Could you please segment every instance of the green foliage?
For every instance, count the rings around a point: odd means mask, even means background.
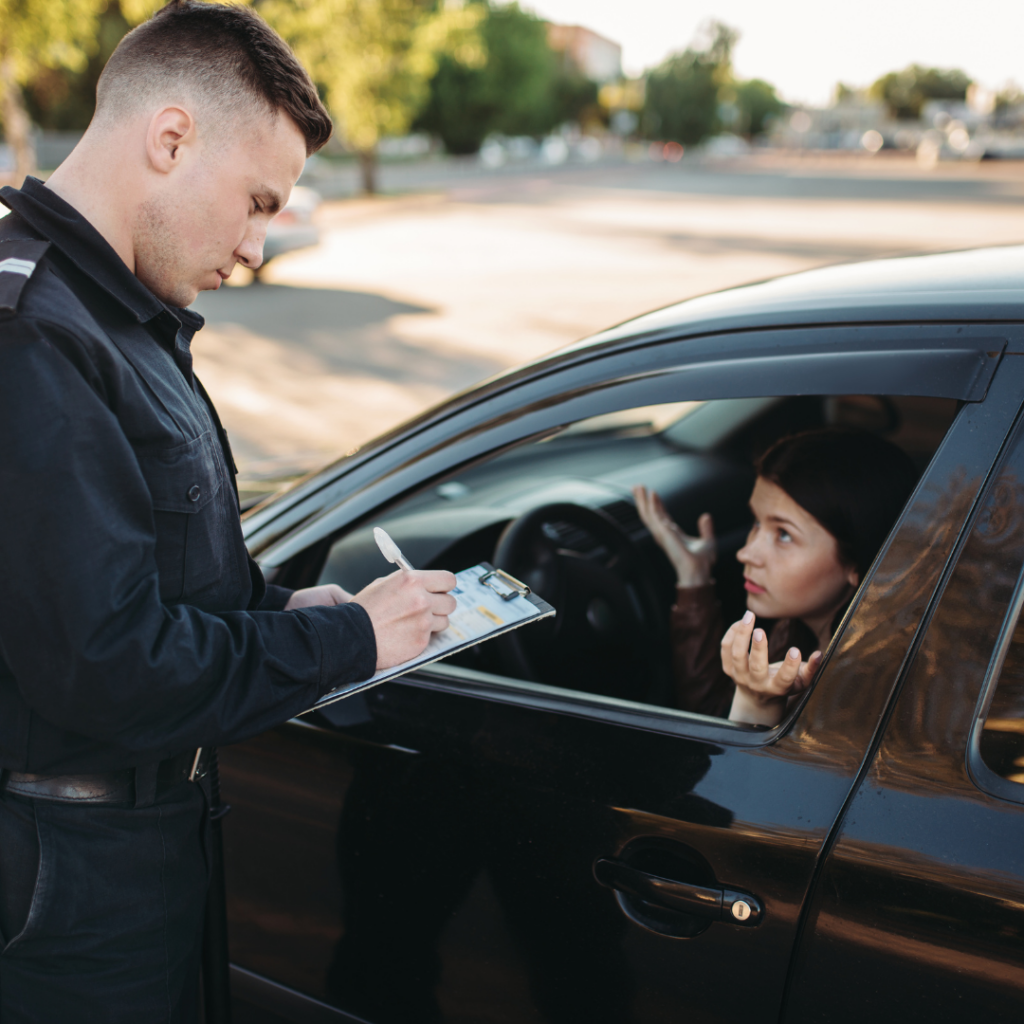
[[[132,28],[148,18],[164,5],[165,0],[100,0],[96,6],[99,11],[84,65],[41,66],[31,77],[24,88],[26,107],[33,122],[41,128],[57,130],[85,130],[94,112],[96,85],[105,64],[124,35]]]
[[[483,13],[477,5],[440,5],[434,0],[257,0],[256,9],[284,36],[324,91],[327,104],[338,119],[342,133],[352,147],[362,153],[373,153],[381,137],[404,135],[429,96],[429,82],[443,56],[460,65],[471,67],[483,63],[484,55],[476,29]]]
[[[575,120],[585,108],[596,103],[597,86],[557,58],[548,43],[546,26],[540,19],[520,9],[517,3],[499,6],[479,1],[471,5],[483,14],[480,29],[487,56],[485,64],[473,69],[447,58],[442,60],[430,86],[430,99],[416,126],[441,138],[448,152],[462,154],[475,153],[489,133],[542,136],[567,120]]]
[[[785,105],[778,97],[774,86],[760,79],[752,79],[735,84],[733,88],[737,117],[734,127],[737,133],[751,139],[763,133],[769,125],[770,121],[785,109]]]
[[[96,32],[96,49],[89,55],[86,65],[78,71],[65,68],[45,68],[35,75],[25,88],[26,107],[33,122],[43,129],[62,130],[85,130],[94,113],[96,85],[103,68],[118,43],[131,26],[122,13],[119,4],[114,0],[99,17]]]
[[[0,0],[0,60],[5,66],[7,78],[23,87],[43,68],[83,69],[90,53],[95,51],[96,17],[106,5],[106,0]]]
[[[928,68],[914,64],[901,71],[888,73],[874,82],[870,89],[870,96],[885,102],[892,117],[898,119],[918,119],[925,102],[929,100],[965,100],[971,80],[963,71]]]
[[[648,136],[689,145],[697,144],[720,130],[722,126],[719,111],[720,89],[728,83],[731,75],[731,52],[737,38],[737,32],[716,21],[708,27],[709,40],[703,48],[691,46],[682,53],[669,57],[648,75],[641,125]]]
[[[1024,106],[1024,91],[1014,84],[1009,84],[996,94],[993,110],[997,117],[1004,115],[1008,112],[1020,107]]]
[[[6,137],[15,155],[15,183],[20,184],[24,176],[35,172],[35,154],[31,139],[29,115],[24,107],[23,87],[44,69],[59,68],[81,71],[96,46],[96,18],[107,0],[0,0],[0,108]]]

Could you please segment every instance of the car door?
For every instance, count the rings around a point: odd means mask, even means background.
[[[877,749],[835,833],[812,898],[783,1019],[795,1021],[859,1022],[879,1015],[902,1021],[1021,1020],[1024,1013],[1024,716],[1022,604],[1024,597],[1024,428],[1019,424],[961,543],[957,560],[943,586]]]
[[[1021,402],[1022,374],[1010,359],[992,376],[1007,332],[976,331],[981,361],[956,363],[950,346],[970,344],[962,328],[890,329],[874,337],[862,329],[843,347],[841,332],[771,332],[766,346],[736,344],[734,361],[709,342],[705,364],[670,347],[591,367],[592,390],[548,380],[551,399],[506,398],[519,413],[476,413],[483,426],[458,432],[445,460],[423,440],[424,464],[394,458],[400,468],[352,499],[354,511],[334,510],[277,546],[278,565],[314,563],[310,553],[334,530],[431,472],[507,443],[510,423],[524,435],[574,418],[659,400],[775,394],[920,393],[968,397],[828,651],[822,674],[790,722],[767,733],[714,719],[436,666],[222,752],[224,787],[234,811],[225,823],[235,993],[288,1019],[360,1019],[372,1022],[623,1022],[777,1020],[799,924],[822,849],[851,792],[950,554]]]

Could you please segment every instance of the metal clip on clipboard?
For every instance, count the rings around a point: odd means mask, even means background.
[[[511,600],[518,596],[525,597],[531,593],[530,587],[519,581],[503,570],[493,569],[479,577],[480,584],[486,586],[505,601]],[[502,583],[507,589],[500,589]]]

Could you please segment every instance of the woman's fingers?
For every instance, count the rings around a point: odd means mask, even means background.
[[[752,612],[748,611],[741,620],[733,624],[723,638],[721,647],[723,671],[739,685],[748,685],[750,678],[749,653],[755,618]]]
[[[662,549],[676,571],[678,585],[684,587],[694,587],[706,585],[711,579],[710,567],[713,562],[713,540],[707,541],[689,537],[682,531],[672,518],[658,494],[642,485],[637,485],[632,488],[639,517],[655,541]]]
[[[779,696],[790,693],[798,677],[801,667],[801,652],[794,647],[788,650],[772,679],[772,690]]]
[[[715,537],[713,519],[710,513],[703,513],[698,520],[698,532],[701,539],[704,540],[713,541]]]
[[[671,525],[671,521],[657,495],[641,485],[637,485],[633,489],[637,510],[643,524],[652,534],[661,546],[665,547],[667,528]]]
[[[735,681],[737,670],[734,663],[733,652],[733,643],[737,629],[742,624],[738,623],[734,623],[725,633],[721,642],[721,657],[723,672]]]
[[[809,687],[813,681],[816,674],[821,663],[822,655],[822,651],[815,651],[800,667],[796,682],[793,688],[793,692],[801,692]]]
[[[764,630],[759,627],[753,630],[748,663],[751,685],[755,687],[767,683],[769,675],[768,641]]]

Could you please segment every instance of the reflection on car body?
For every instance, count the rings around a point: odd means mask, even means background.
[[[274,581],[291,586],[335,581],[354,591],[382,571],[371,529],[383,525],[415,565],[461,569],[487,558],[517,574],[560,609],[557,619],[522,630],[520,643],[488,643],[222,752],[225,792],[235,809],[226,824],[233,975],[240,1019],[254,1005],[285,1020],[590,1022],[860,1020],[879,1015],[906,1020],[1010,1019],[1024,1013],[1024,755],[1018,619],[1024,606],[1020,415],[1024,391],[1024,248],[833,268],[695,300],[636,320],[460,395],[246,515],[249,546]],[[852,601],[813,686],[771,730],[688,713],[671,706],[666,623],[674,578],[635,514],[629,485],[657,487],[684,529],[710,509],[718,527],[717,588],[729,611],[738,612],[739,568],[732,558],[747,529],[752,457],[778,436],[831,423],[886,435],[911,455],[922,473],[917,488]]]

